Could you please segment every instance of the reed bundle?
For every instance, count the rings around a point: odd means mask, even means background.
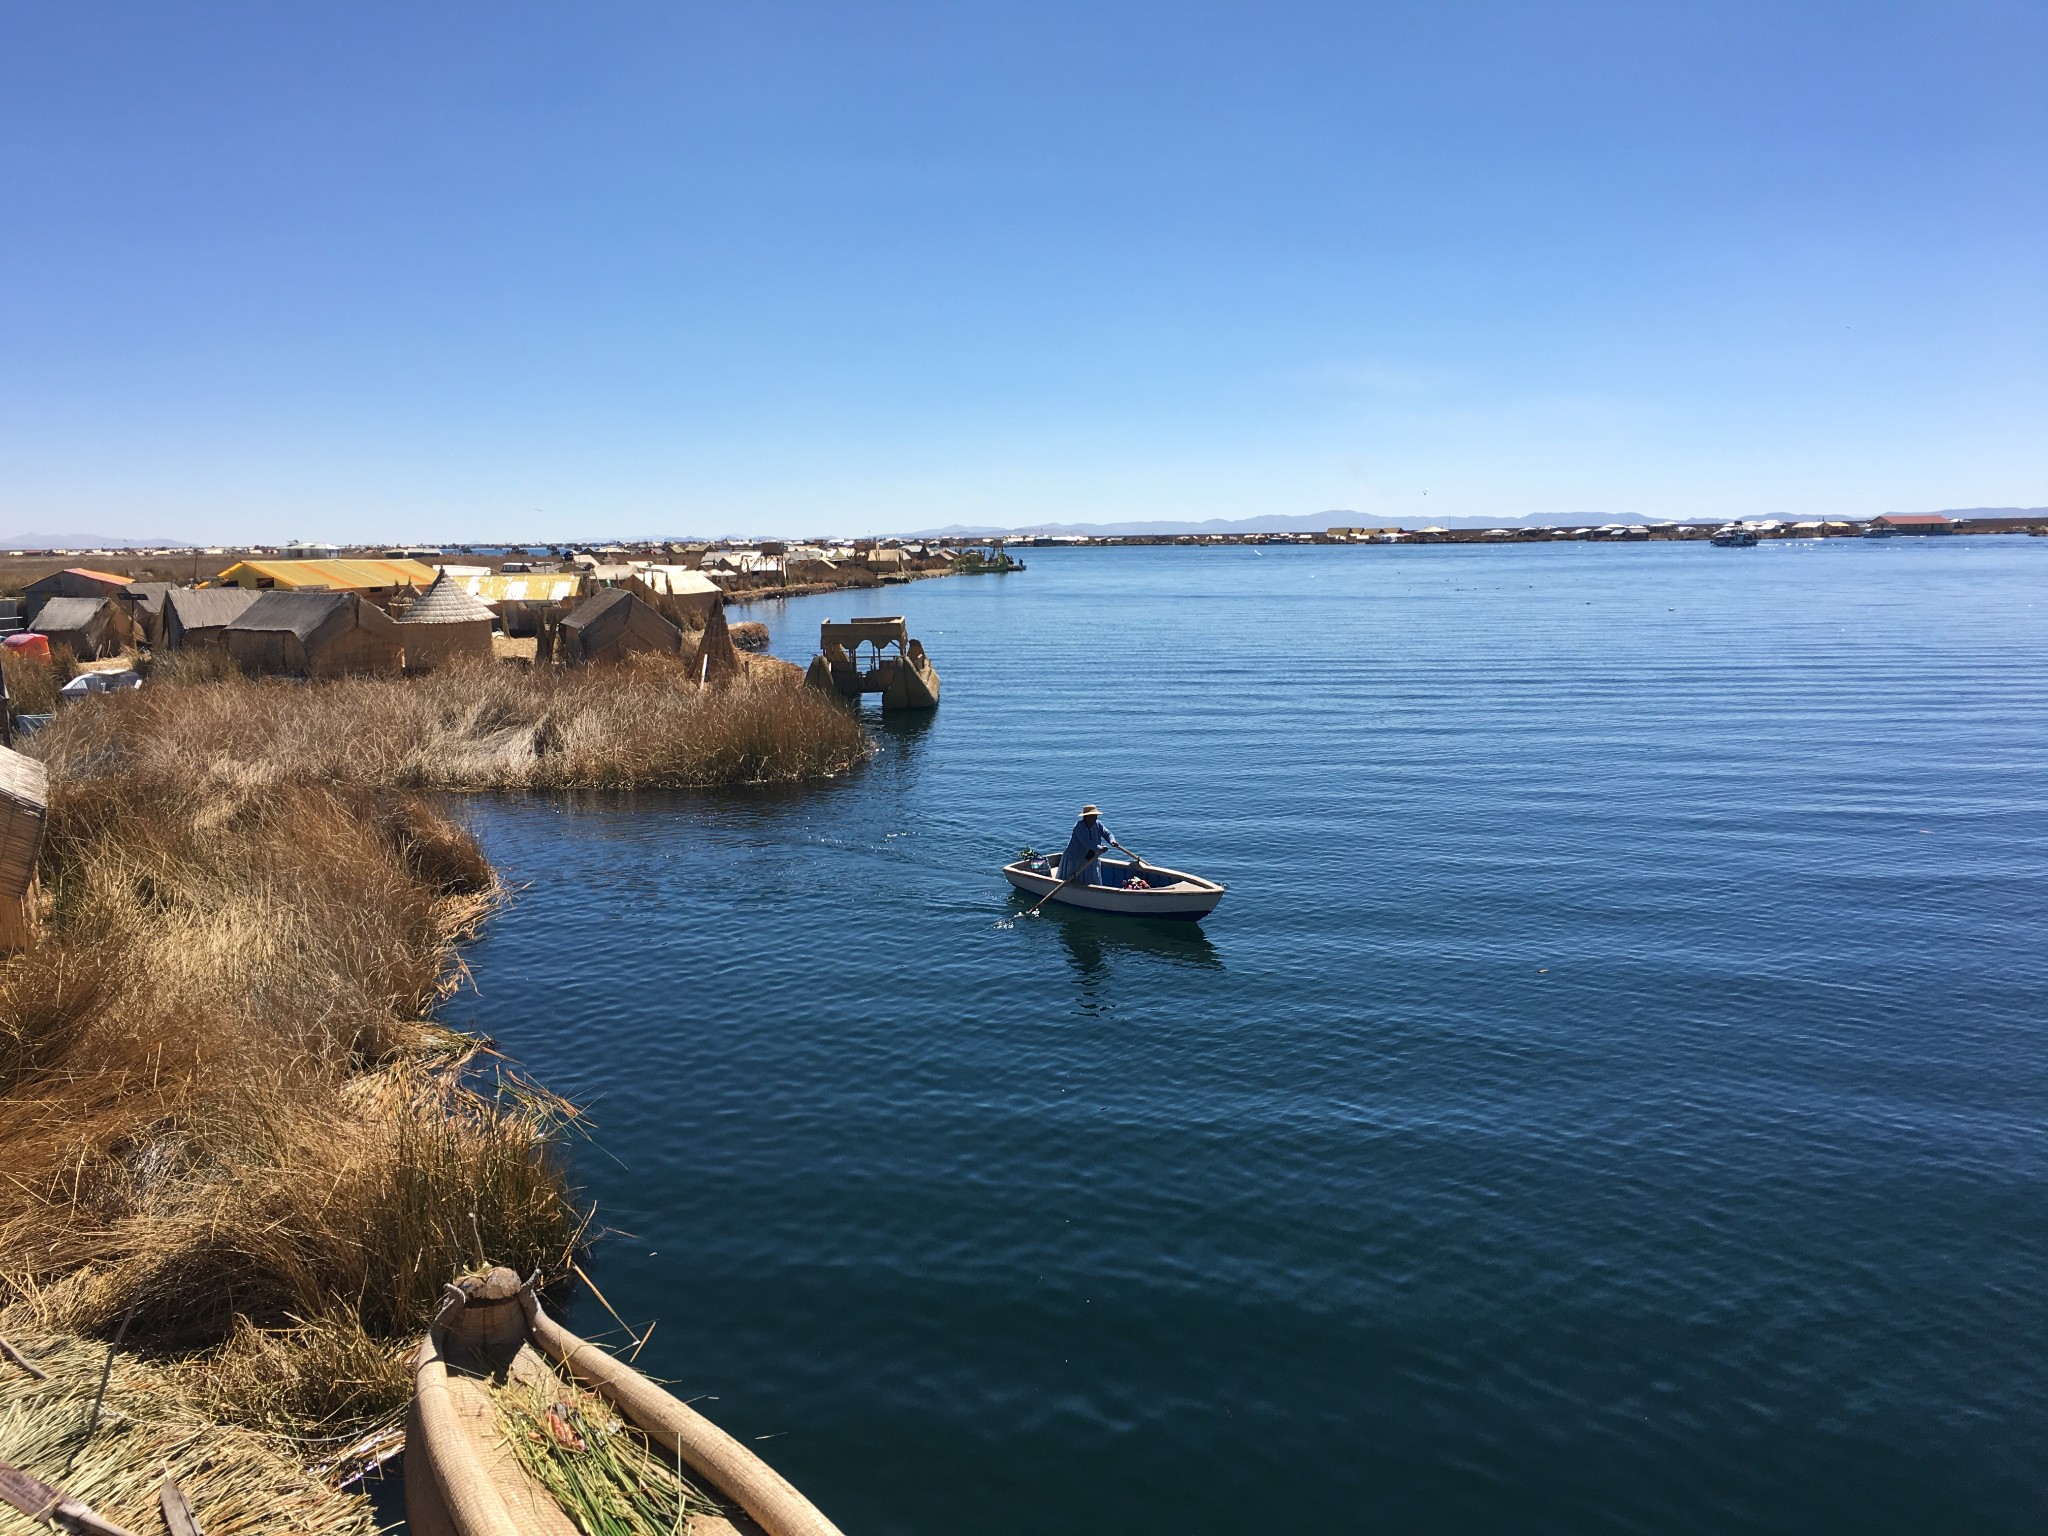
[[[689,1515],[719,1509],[683,1477],[680,1465],[669,1461],[638,1429],[622,1419],[602,1398],[549,1373],[515,1374],[494,1389],[501,1430],[522,1467],[586,1536],[670,1536],[685,1529]]]

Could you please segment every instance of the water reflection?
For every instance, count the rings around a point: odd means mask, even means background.
[[[1038,917],[1057,924],[1060,940],[1083,985],[1092,985],[1108,978],[1110,964],[1119,957],[1138,955],[1168,960],[1200,969],[1223,970],[1221,954],[1197,924],[1124,917],[1066,909],[1056,904],[1046,904]],[[1013,912],[1028,912],[1033,899],[1017,892],[1012,899]]]
[[[938,710],[918,710],[892,713],[886,713],[863,711],[864,722],[875,735],[907,748],[915,744],[931,730],[938,717]]]

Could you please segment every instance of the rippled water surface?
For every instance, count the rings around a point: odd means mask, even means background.
[[[851,779],[811,791],[472,807],[491,856],[527,888],[471,955],[481,991],[455,1008],[596,1118],[577,1168],[610,1228],[595,1273],[622,1314],[661,1321],[642,1359],[767,1455],[852,1534],[1080,1531],[2039,1531],[2048,1520],[2048,944],[2048,540],[1964,538],[1794,545],[1033,551],[1028,572],[760,609],[781,655],[806,661],[821,617],[902,610],[943,671],[945,704],[927,724],[876,723],[881,753]],[[1205,932],[1082,915],[1023,919],[996,871],[1021,845],[1056,846],[1087,799],[1130,847],[1231,887]]]

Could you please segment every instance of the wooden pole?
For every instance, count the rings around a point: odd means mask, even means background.
[[[131,1532],[99,1515],[87,1505],[10,1464],[0,1461],[0,1498],[34,1521],[52,1523],[84,1536],[135,1536]]]

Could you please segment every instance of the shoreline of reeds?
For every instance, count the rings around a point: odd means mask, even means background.
[[[184,1394],[182,1411],[278,1438],[302,1463],[326,1459],[401,1412],[410,1387],[402,1359],[448,1278],[484,1260],[561,1275],[589,1220],[563,1157],[576,1111],[504,1065],[480,1073],[480,1044],[434,1023],[436,1008],[463,978],[459,952],[502,895],[482,850],[437,797],[447,792],[699,788],[826,779],[854,768],[873,748],[856,716],[777,671],[717,692],[692,688],[678,663],[596,670],[477,667],[428,676],[292,685],[162,666],[146,688],[70,707],[27,744],[50,767],[52,788],[30,949],[0,964],[0,1142],[10,1153],[0,1192],[0,1335],[112,1338],[152,1359],[159,1389]]]

